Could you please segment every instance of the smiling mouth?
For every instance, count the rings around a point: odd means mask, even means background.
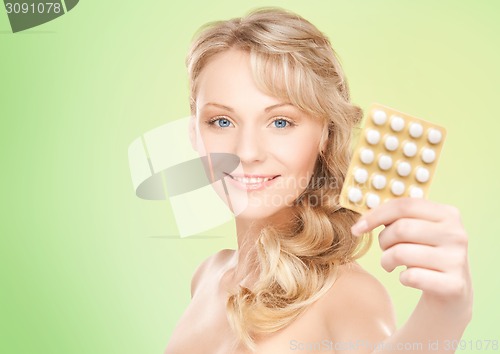
[[[234,176],[230,174],[225,174],[234,180],[245,184],[261,184],[279,177],[279,175],[271,176],[260,176],[240,175]]]

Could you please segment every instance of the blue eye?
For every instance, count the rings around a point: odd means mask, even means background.
[[[275,127],[279,128],[283,128],[287,127],[287,124],[290,125],[290,122],[284,119],[277,119],[273,122],[275,126]]]
[[[207,122],[208,125],[213,127],[219,129],[227,128],[232,126],[232,122],[228,119],[223,117],[216,117]],[[290,128],[295,125],[293,122],[288,120],[284,118],[277,118],[271,123],[273,123],[275,128],[281,129]]]
[[[218,120],[217,118],[218,126],[222,128],[227,127],[231,124],[229,120],[224,118],[219,118]]]
[[[232,124],[229,119],[222,117],[218,117],[220,118],[214,118],[207,122],[208,125],[218,129],[226,128],[230,126]]]

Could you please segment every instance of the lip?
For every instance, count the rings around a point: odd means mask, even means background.
[[[227,180],[233,185],[238,188],[242,190],[249,191],[257,191],[262,190],[268,187],[275,182],[275,180],[281,175],[261,175],[239,174],[235,174],[233,175],[225,173],[230,178],[225,180]],[[243,179],[248,180],[243,182]]]
[[[273,178],[279,176],[277,175],[262,175],[244,174],[229,174],[227,173],[225,174],[233,178],[235,177],[238,178]]]

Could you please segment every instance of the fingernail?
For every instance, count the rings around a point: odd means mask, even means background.
[[[368,227],[367,221],[363,219],[362,219],[352,226],[351,231],[354,236],[359,236],[366,232]]]

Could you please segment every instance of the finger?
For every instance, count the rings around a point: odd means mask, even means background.
[[[442,235],[446,234],[445,230],[441,230],[443,227],[438,223],[430,221],[407,218],[403,218],[394,222],[382,230],[379,235],[379,244],[382,250],[384,251],[398,243],[410,243],[427,245],[432,246],[436,246],[442,243]]]
[[[369,231],[381,225],[388,225],[401,218],[415,218],[430,221],[441,221],[450,215],[451,210],[456,208],[419,198],[395,198],[381,205],[369,212],[359,219],[357,223],[352,228],[353,235],[360,235]]]
[[[457,296],[463,294],[467,288],[467,283],[464,277],[456,276],[447,273],[429,269],[415,267],[413,268],[409,268],[401,272],[399,277],[402,284],[406,286],[418,289],[431,294],[448,298],[451,296]]]
[[[439,250],[435,247],[424,245],[408,243],[399,243],[383,252],[381,259],[381,265],[387,272],[391,272],[398,266],[417,267],[435,270],[442,271],[442,263],[439,256],[440,256]]]

